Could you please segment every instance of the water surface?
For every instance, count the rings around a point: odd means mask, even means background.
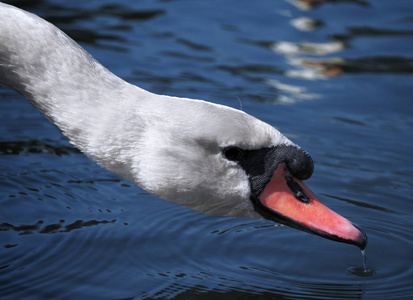
[[[0,299],[232,299],[405,299],[413,297],[413,157],[413,108],[411,96],[413,92],[413,3],[409,1],[320,1],[316,4],[306,1],[149,1],[39,1],[7,1],[46,18],[70,35],[111,71],[130,82],[156,93],[202,99],[239,108],[275,126],[312,155],[316,165],[314,175],[307,183],[325,204],[365,229],[369,237],[367,265],[375,271],[366,275],[351,271],[363,266],[360,250],[353,246],[333,242],[267,221],[206,216],[159,199],[101,168],[70,146],[61,133],[21,96],[3,85],[0,89]]]

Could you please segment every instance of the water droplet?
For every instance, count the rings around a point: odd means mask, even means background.
[[[367,267],[367,255],[365,249],[363,250],[361,250],[362,255],[363,259],[363,267],[366,271]]]
[[[363,259],[363,266],[351,266],[347,268],[347,271],[352,274],[358,276],[363,277],[367,277],[372,276],[377,273],[376,272],[374,269],[367,266],[367,257],[366,252],[365,250],[361,250],[362,255]]]

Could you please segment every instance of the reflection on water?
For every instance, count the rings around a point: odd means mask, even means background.
[[[84,227],[95,226],[95,225],[104,224],[115,223],[117,220],[101,220],[103,221],[92,220],[88,221],[78,220],[70,224],[65,225],[65,220],[59,220],[59,222],[54,224],[44,224],[44,221],[39,221],[34,224],[30,225],[21,225],[15,226],[8,223],[4,223],[0,224],[0,231],[5,231],[12,230],[24,235],[28,234],[41,233],[52,233],[69,232],[76,229],[80,229]],[[7,245],[4,246],[7,248]]]
[[[308,10],[313,9],[317,7],[322,4],[335,3],[350,3],[355,4],[361,6],[368,6],[371,4],[367,1],[361,0],[286,0],[290,3],[302,10]]]
[[[393,74],[406,73],[412,73],[413,60],[409,58],[397,56],[375,56],[354,58],[332,57],[318,59],[303,56],[310,55],[325,56],[342,51],[347,47],[350,47],[351,41],[357,38],[391,37],[412,36],[413,32],[408,30],[396,30],[378,29],[370,27],[353,27],[348,29],[348,34],[334,35],[332,38],[337,41],[322,43],[311,43],[276,42],[271,45],[271,49],[277,53],[284,55],[289,64],[300,69],[290,70],[285,71],[286,76],[311,80],[324,79],[328,77],[333,77],[347,73],[389,73]],[[302,22],[301,26],[312,23]],[[311,24],[310,27],[307,31],[311,31]]]
[[[58,144],[54,141],[50,140],[41,141],[37,140],[32,140],[30,141],[0,141],[0,152],[4,155],[25,155],[29,153],[46,153],[60,156],[62,155],[66,155],[70,153],[80,153],[79,150],[71,146]]]
[[[316,59],[298,59],[294,61],[296,65],[300,65],[311,71],[314,75],[310,78],[316,78],[332,77],[344,74],[345,73],[379,73],[402,74],[409,74],[413,73],[413,59],[409,59],[400,57],[369,57],[367,58],[348,59],[340,58]],[[298,74],[297,77],[300,77],[300,72],[292,73],[290,71],[289,75]],[[308,76],[301,76],[305,78],[309,78]]]
[[[294,55],[309,53],[309,54],[324,55],[333,53],[341,51],[344,47],[344,44],[341,42],[314,43],[299,43],[301,44],[290,42],[275,42],[271,47],[274,51],[283,54],[287,56]]]
[[[278,127],[314,156],[316,170],[309,183],[326,204],[363,227],[369,235],[367,274],[358,248],[329,241],[272,222],[205,216],[156,198],[92,163],[63,139],[59,132],[22,98],[0,86],[0,299],[40,298],[45,299],[231,299],[408,299],[413,297],[411,262],[413,258],[412,156],[413,112],[410,104],[412,67],[413,26],[410,1],[319,0],[249,1],[230,0],[217,4],[206,1],[90,1],[20,0],[11,2],[40,15],[59,26],[118,75],[154,92],[209,100],[239,108],[239,98],[245,111]]]
[[[346,28],[347,34],[338,33],[332,34],[328,37],[331,41],[314,43],[310,42],[276,41],[267,46],[273,51],[284,56],[286,60],[294,69],[284,70],[285,76],[298,79],[315,80],[326,79],[348,73],[374,73],[407,74],[412,73],[412,59],[408,57],[398,56],[388,56],[382,55],[358,57],[354,58],[336,57],[331,57],[332,54],[336,55],[347,48],[351,48],[355,39],[364,38],[378,38],[412,36],[413,32],[410,30],[376,28],[371,26],[355,26]],[[290,24],[296,29],[310,34],[324,24],[321,20],[305,16],[291,18]],[[334,1],[312,0],[290,0],[288,1],[301,9],[307,10],[315,8],[322,3],[333,2],[349,2],[363,6],[371,5],[365,1]],[[279,101],[285,103],[293,103],[302,97],[302,93],[297,93],[294,98],[283,95],[278,96]],[[276,88],[280,85],[278,81],[268,80],[267,82]],[[301,91],[303,87],[297,86],[296,90]],[[325,58],[318,58],[321,56],[329,56]],[[319,56],[315,59],[313,56]]]
[[[292,85],[284,84],[276,80],[268,80],[267,83],[277,89],[280,93],[277,100],[282,103],[288,104],[292,104],[296,102],[298,100],[308,100],[320,98],[321,96],[317,94],[308,93],[307,89],[304,87]]]
[[[291,23],[292,26],[299,30],[304,31],[312,31],[317,29],[321,26],[323,25],[322,21],[306,17],[297,17],[299,18],[292,19],[290,23]]]

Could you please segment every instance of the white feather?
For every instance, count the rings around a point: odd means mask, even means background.
[[[247,175],[239,165],[224,158],[222,148],[233,144],[246,150],[292,143],[273,127],[239,110],[198,100],[157,95],[127,83],[110,72],[95,60],[75,42],[53,25],[34,15],[5,4],[0,4],[0,81],[19,91],[51,121],[58,126],[70,142],[100,165],[132,182],[146,190],[166,200],[183,205],[198,211],[216,215],[260,218],[253,208],[249,198],[251,193]]]

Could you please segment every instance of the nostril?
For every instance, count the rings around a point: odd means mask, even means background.
[[[297,199],[298,200],[304,203],[309,203],[310,201],[310,199],[302,188],[296,180],[290,176],[286,176],[285,178],[288,186]]]

